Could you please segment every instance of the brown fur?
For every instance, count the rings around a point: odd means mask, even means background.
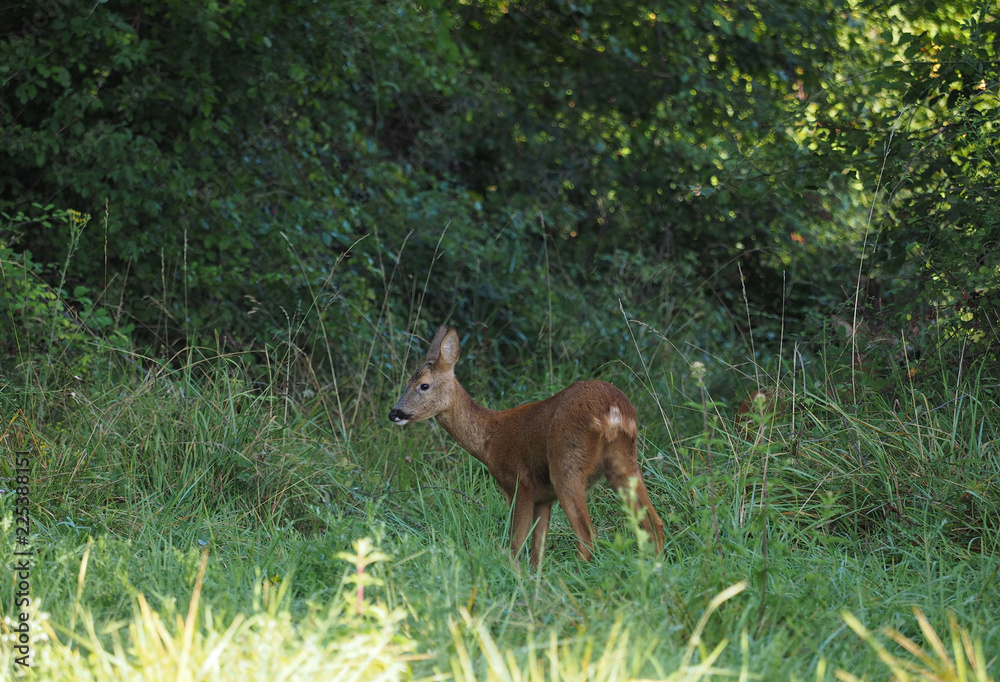
[[[595,536],[585,501],[586,488],[605,477],[615,490],[628,489],[631,477],[636,480],[636,512],[645,509],[642,525],[662,551],[663,543],[663,524],[650,502],[637,461],[637,422],[635,409],[626,396],[612,384],[601,381],[580,381],[547,399],[496,412],[477,405],[457,380],[453,372],[460,353],[458,334],[453,328],[441,326],[433,339],[424,364],[412,375],[401,398],[389,415],[394,424],[435,418],[464,449],[485,464],[513,507],[511,547],[515,555],[521,550],[534,521],[530,561],[535,567],[544,546],[553,503],[559,500],[578,539],[579,556],[586,561],[591,557]]]

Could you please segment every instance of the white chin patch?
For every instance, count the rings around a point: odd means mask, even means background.
[[[407,419],[398,419],[393,421],[393,423],[398,426],[405,426],[410,421]]]

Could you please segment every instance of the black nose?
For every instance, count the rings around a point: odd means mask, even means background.
[[[410,415],[397,408],[393,408],[389,414],[389,420],[393,422],[410,419]]]

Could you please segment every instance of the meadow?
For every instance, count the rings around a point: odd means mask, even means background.
[[[653,327],[626,319],[631,353],[590,373],[620,385],[637,406],[641,423],[639,457],[651,497],[666,526],[666,549],[657,556],[634,516],[608,486],[593,487],[587,498],[599,541],[592,562],[578,561],[572,532],[557,505],[541,568],[512,560],[506,550],[509,510],[488,472],[431,422],[395,429],[386,415],[428,342],[381,327],[355,349],[323,349],[370,358],[365,375],[321,379],[306,356],[274,353],[252,367],[236,356],[196,347],[166,363],[109,347],[94,351],[89,375],[69,375],[67,357],[35,363],[0,387],[4,478],[13,478],[14,454],[29,458],[30,538],[30,668],[17,664],[15,581],[5,597],[1,670],[17,679],[619,680],[624,679],[996,679],[1000,646],[1000,544],[995,380],[971,365],[929,375],[897,357],[865,358],[870,367],[851,369],[849,342],[831,336],[810,355],[797,346],[755,365],[681,352]],[[499,365],[484,369],[472,344],[455,372],[479,403],[498,408],[545,397],[580,377],[580,367],[550,346],[538,348],[539,372],[513,375]],[[0,541],[7,561],[17,547],[18,490],[0,494]],[[713,395],[712,386],[762,386],[774,397],[737,406],[747,392]]]

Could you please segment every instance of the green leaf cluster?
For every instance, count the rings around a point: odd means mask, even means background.
[[[67,223],[10,225],[8,243],[46,263],[65,263],[65,283],[84,301],[115,301],[142,338],[167,351],[213,336],[234,350],[274,341],[310,345],[307,329],[344,339],[366,333],[376,316],[412,329],[431,318],[490,330],[507,356],[556,324],[607,327],[620,302],[662,328],[669,327],[676,297],[695,309],[711,304],[730,325],[742,325],[747,302],[763,336],[776,337],[780,320],[828,314],[853,296],[859,273],[885,280],[885,297],[957,308],[956,329],[986,331],[996,295],[996,18],[987,3],[875,4],[841,0],[728,3],[546,2],[520,6],[494,0],[380,4],[240,1],[227,3],[162,0],[87,5],[47,0],[0,11],[0,167],[0,210],[12,216],[37,203],[108,217],[74,243]]]
[[[1000,230],[1000,172],[996,152],[1000,145],[1000,25],[995,2],[920,2],[888,5],[858,3],[858,30],[850,35],[851,54],[842,59],[844,70],[811,112],[814,146],[822,153],[839,157],[857,173],[868,201],[873,204],[871,220],[873,251],[867,270],[883,283],[883,298],[896,304],[891,312],[902,324],[925,329],[938,326],[977,353],[996,355],[996,313],[1000,306],[1000,262],[996,253]]]

